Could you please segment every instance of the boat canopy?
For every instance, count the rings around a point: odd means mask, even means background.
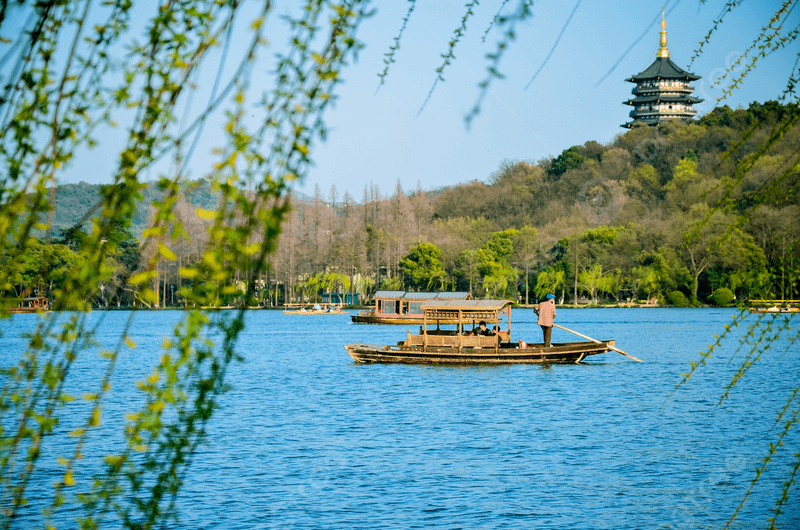
[[[421,306],[424,312],[426,319],[433,320],[455,319],[464,320],[491,320],[496,319],[501,312],[507,312],[513,302],[509,300],[445,300],[435,299],[424,302]]]
[[[471,298],[470,294],[467,292],[421,292],[391,291],[385,290],[383,291],[377,291],[374,296],[375,299],[412,300],[451,299],[456,299],[465,300]]]

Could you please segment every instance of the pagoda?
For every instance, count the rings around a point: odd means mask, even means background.
[[[634,120],[621,126],[629,129],[639,122],[653,126],[670,119],[689,119],[697,115],[692,105],[704,101],[693,96],[694,89],[689,82],[697,80],[701,77],[683,70],[670,59],[667,44],[665,15],[663,6],[660,39],[660,47],[656,59],[647,69],[625,80],[636,84],[632,91],[634,98],[623,103],[634,107],[629,116]]]

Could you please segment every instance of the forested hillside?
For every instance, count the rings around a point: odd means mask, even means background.
[[[734,298],[797,298],[800,267],[800,198],[797,154],[800,149],[800,131],[793,127],[752,165],[747,161],[786,113],[798,113],[797,105],[752,103],[748,109],[718,108],[696,122],[634,127],[605,145],[592,141],[565,150],[555,158],[536,161],[503,161],[492,175],[441,190],[406,192],[397,184],[388,194],[375,183],[365,189],[360,200],[334,186],[325,192],[317,188],[311,198],[294,199],[294,207],[258,296],[260,303],[284,304],[289,292],[293,300],[311,300],[325,292],[357,292],[367,297],[377,289],[468,290],[478,297],[508,297],[525,303],[553,291],[561,301],[591,303],[650,300],[677,305],[705,303],[728,304]],[[208,236],[203,211],[217,208],[207,183],[199,180],[180,195],[176,218],[185,234],[174,259],[164,259],[156,282],[164,305],[179,304],[182,279],[177,270],[198,258]],[[99,187],[83,184],[59,186],[56,195],[55,227],[62,230],[76,224],[98,199]],[[134,298],[123,280],[156,252],[157,242],[146,239],[137,249],[142,259],[120,261],[115,267],[129,269],[102,297],[101,304],[116,300],[127,306]],[[141,207],[132,221],[129,235],[140,238],[148,222],[149,208]],[[35,266],[18,278],[17,294],[43,281]],[[162,193],[153,185],[143,191],[143,206],[159,200]]]

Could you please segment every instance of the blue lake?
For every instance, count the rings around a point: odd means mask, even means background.
[[[393,343],[404,338],[407,327],[355,325],[345,316],[294,316],[275,311],[251,311],[237,349],[246,360],[232,367],[228,380],[233,389],[224,395],[210,426],[207,441],[196,456],[179,499],[179,520],[166,528],[219,529],[288,528],[467,528],[720,528],[739,504],[759,463],[781,431],[774,419],[800,381],[799,346],[783,339],[768,351],[721,405],[717,403],[744,356],[735,350],[744,327],[686,385],[675,391],[681,375],[731,319],[732,309],[558,309],[557,323],[599,339],[615,339],[618,347],[645,361],[638,364],[616,353],[591,357],[582,365],[479,367],[445,367],[355,364],[342,347],[348,342]],[[145,378],[158,356],[160,346],[181,312],[137,312],[132,337],[139,347],[120,358],[99,437],[85,450],[86,458],[117,451],[114,415],[135,408],[134,380]],[[800,436],[796,425],[741,511],[735,528],[764,527],[800,449]],[[0,365],[9,366],[24,344],[18,334],[32,329],[38,315],[18,315],[0,323]],[[130,313],[94,312],[101,342],[112,347]],[[536,342],[542,337],[531,310],[512,310],[512,338]],[[90,391],[101,373],[95,356],[79,360],[70,376],[77,387]],[[36,493],[54,479],[45,473],[35,479],[28,496],[31,504],[15,527],[33,528],[41,502]],[[800,528],[800,493],[794,485],[792,499],[779,520],[784,528]],[[74,513],[59,514],[64,528],[74,527]],[[553,342],[572,340],[571,334],[555,329]],[[78,472],[76,489],[87,488],[87,477]]]

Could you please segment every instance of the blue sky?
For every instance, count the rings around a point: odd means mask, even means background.
[[[398,179],[406,192],[419,185],[426,190],[474,180],[486,181],[504,160],[534,161],[557,155],[567,147],[593,140],[606,144],[625,131],[619,126],[628,121],[629,107],[621,103],[630,96],[633,85],[623,80],[645,69],[655,59],[659,44],[661,6],[666,5],[669,52],[677,65],[703,77],[695,85],[697,95],[706,101],[696,107],[701,115],[714,107],[723,92],[711,83],[746,49],[782,2],[778,1],[745,2],[728,14],[702,55],[689,67],[690,57],[726,4],[721,0],[661,0],[625,0],[613,2],[599,0],[535,1],[531,18],[517,26],[517,37],[503,58],[499,69],[507,78],[494,82],[469,130],[463,119],[478,99],[478,83],[486,77],[486,54],[493,52],[502,35],[497,27],[486,33],[495,14],[516,9],[518,0],[482,0],[469,20],[466,33],[455,49],[456,60],[444,72],[445,82],[439,82],[421,113],[448,44],[464,13],[467,0],[441,1],[417,0],[386,82],[378,89],[384,58],[400,29],[410,3],[400,0],[378,2],[375,15],[362,23],[358,36],[367,46],[345,70],[335,106],[327,116],[328,140],[316,143],[311,152],[316,163],[305,180],[294,187],[309,196],[317,185],[327,197],[335,184],[340,199],[346,190],[360,202],[365,186],[374,182],[384,195],[393,193]],[[800,42],[759,62],[757,70],[748,75],[744,87],[723,103],[735,107],[780,97],[796,59]],[[64,173],[62,182],[106,183],[116,163],[102,148],[82,153],[81,160]],[[267,27],[271,45],[261,55],[266,62],[255,67],[258,73],[272,69],[271,60],[286,37],[278,16],[295,4],[277,2]],[[212,161],[211,148],[217,144],[219,121],[208,123],[191,164],[192,177],[203,176]],[[216,69],[212,66],[198,82],[201,87],[194,101],[205,101]],[[102,135],[110,147],[124,140],[123,128]],[[800,13],[792,13],[786,26],[787,31],[800,23]],[[136,4],[142,21],[151,14],[146,4]],[[258,74],[263,85],[258,89],[268,89],[268,77]],[[147,178],[156,178],[157,168]]]

